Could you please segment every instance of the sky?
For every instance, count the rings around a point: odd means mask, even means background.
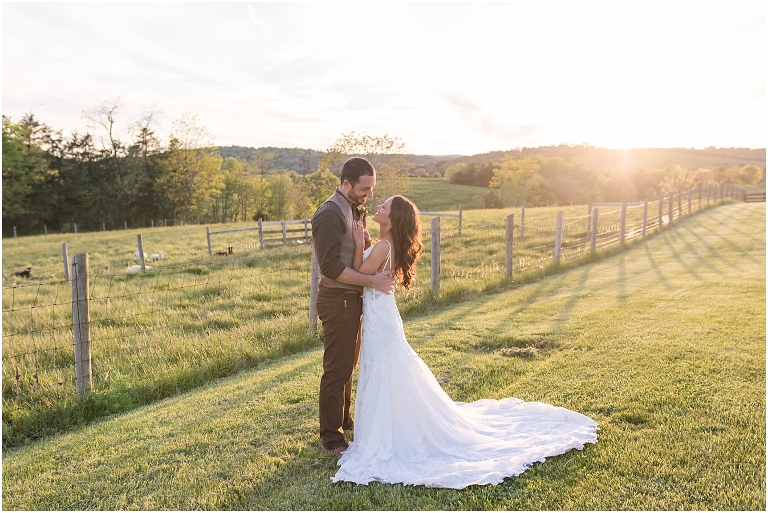
[[[82,113],[103,103],[118,101],[117,126],[123,132],[149,108],[157,113],[157,133],[167,139],[173,121],[190,112],[214,137],[217,145],[266,146],[327,149],[343,134],[357,132],[400,138],[407,153],[438,155],[475,154],[521,147],[582,143],[608,148],[673,147],[766,147],[766,2],[538,2],[498,3],[62,3],[2,2],[2,113],[15,121],[27,112],[65,135],[87,129]]]

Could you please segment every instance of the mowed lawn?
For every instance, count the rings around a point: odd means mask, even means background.
[[[599,443],[533,465],[528,471],[497,486],[472,487],[459,491],[375,484],[367,486],[331,483],[336,461],[318,451],[316,395],[321,371],[321,350],[287,357],[183,395],[3,454],[3,509],[239,509],[369,509],[766,510],[765,385],[765,204],[730,204],[702,212],[616,256],[501,293],[481,296],[405,322],[409,340],[453,398],[461,401],[512,396],[566,407],[593,417],[600,425]]]

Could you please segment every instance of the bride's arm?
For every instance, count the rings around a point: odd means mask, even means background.
[[[361,265],[357,270],[362,273],[372,275],[377,273],[384,262],[389,252],[389,244],[383,240],[378,241],[370,251],[368,257],[363,260]]]

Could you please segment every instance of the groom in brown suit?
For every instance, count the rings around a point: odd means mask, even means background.
[[[344,436],[344,431],[353,429],[351,406],[352,374],[360,354],[362,307],[362,292],[364,285],[386,293],[393,293],[395,284],[392,271],[382,272],[375,275],[362,274],[352,269],[355,245],[352,233],[353,222],[361,219],[360,207],[371,196],[376,180],[375,169],[365,158],[354,157],[346,161],[342,169],[340,186],[317,210],[312,219],[312,231],[316,253],[321,275],[316,305],[319,318],[322,322],[324,347],[323,372],[320,385],[319,406],[321,451],[339,456],[348,446]]]

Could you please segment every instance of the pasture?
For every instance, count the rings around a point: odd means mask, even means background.
[[[512,289],[469,297],[426,313],[411,312],[404,325],[409,340],[455,401],[513,396],[530,401],[540,400],[579,411],[597,420],[601,434],[598,443],[536,464],[525,473],[498,486],[472,487],[459,491],[374,484],[363,486],[330,483],[336,463],[318,451],[316,390],[321,370],[321,348],[258,363],[255,369],[209,383],[202,388],[5,452],[3,460],[3,505],[5,509],[334,509],[765,510],[765,204],[728,204],[691,216],[622,253]]]
[[[320,346],[318,334],[308,332],[310,253],[308,245],[265,251],[253,250],[226,257],[208,257],[204,227],[190,226],[141,230],[147,252],[163,250],[167,256],[146,273],[126,274],[124,267],[135,262],[136,230],[6,239],[4,248],[3,331],[3,445],[4,449],[186,391],[282,356]],[[602,212],[596,256],[588,252],[586,206],[526,209],[525,239],[514,239],[514,272],[511,278],[505,274],[505,217],[517,209],[466,211],[460,237],[457,218],[442,218],[440,289],[438,294],[430,289],[431,245],[430,219],[425,219],[425,251],[417,269],[416,287],[409,292],[397,291],[402,315],[407,318],[440,309],[470,296],[516,286],[620,250],[617,234],[620,211]],[[72,298],[69,284],[62,280],[61,241],[67,239],[71,255],[87,251],[90,256],[91,349],[93,362],[93,394],[84,401],[76,400],[72,359]],[[564,210],[562,255],[559,264],[553,261],[556,211]],[[7,270],[32,266],[34,277],[49,276],[43,281],[11,279]],[[640,236],[637,226],[639,209],[635,207],[627,215],[632,244]],[[649,204],[649,234],[658,227],[656,202]],[[234,243],[222,237],[219,242],[223,247]]]
[[[460,206],[465,210],[471,210],[484,209],[484,197],[489,193],[490,189],[486,187],[479,187],[451,184],[442,178],[410,178],[408,192],[404,194],[423,210],[431,212],[440,211],[456,211]]]

